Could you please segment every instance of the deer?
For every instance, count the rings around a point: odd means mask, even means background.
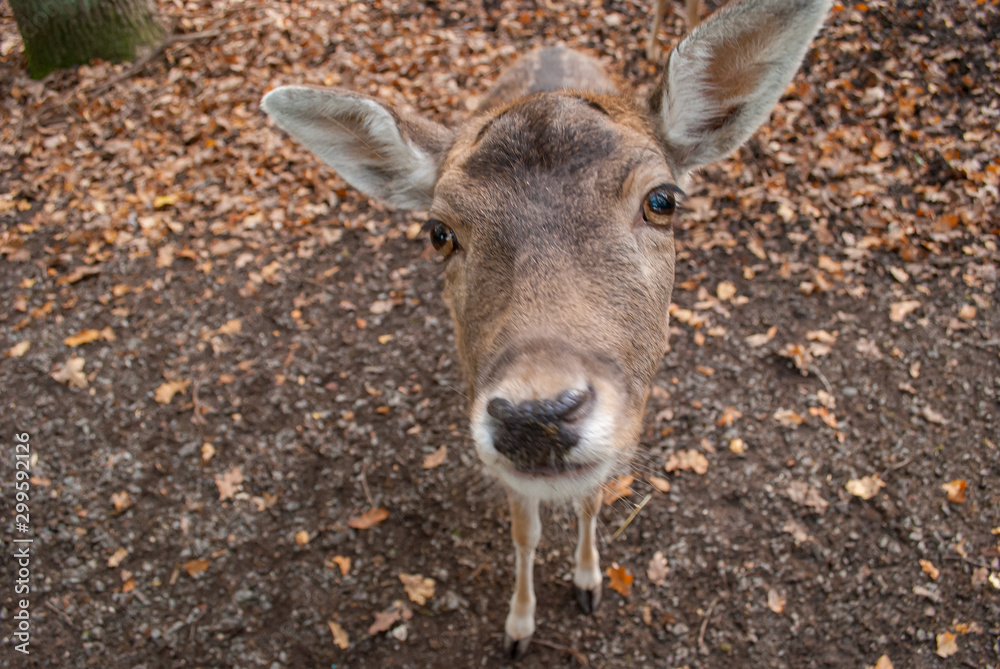
[[[277,125],[331,166],[350,186],[391,207],[425,212],[430,244],[444,259],[444,298],[452,316],[459,361],[465,380],[471,438],[483,468],[507,490],[515,565],[513,591],[505,624],[504,653],[515,660],[525,655],[536,628],[532,562],[541,536],[540,503],[573,503],[579,519],[572,579],[581,610],[593,614],[603,591],[596,530],[604,483],[624,469],[638,447],[651,383],[667,347],[669,310],[675,275],[674,231],[693,171],[734,153],[767,118],[796,73],[833,0],[738,0],[707,18],[664,58],[662,75],[647,96],[640,96],[608,74],[597,58],[561,46],[526,53],[501,74],[466,121],[453,128],[351,90],[294,85],[275,88],[262,99],[261,107]]]

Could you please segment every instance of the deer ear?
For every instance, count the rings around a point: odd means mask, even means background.
[[[373,198],[400,209],[426,209],[430,206],[440,164],[451,141],[451,132],[439,124],[392,108],[366,96],[345,90],[300,86],[285,86],[271,91],[262,100],[261,107],[278,125],[331,166],[352,186]]]
[[[766,119],[794,75],[831,5],[831,0],[741,0],[720,10],[698,27],[671,52],[659,85],[650,97],[650,108],[660,124],[661,139],[679,171],[685,172],[723,158],[743,144]]]

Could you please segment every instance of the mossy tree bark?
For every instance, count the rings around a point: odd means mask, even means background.
[[[34,79],[40,79],[54,70],[87,63],[95,57],[114,62],[134,59],[139,45],[158,46],[166,36],[148,0],[10,0],[18,27],[24,41],[29,73]]]

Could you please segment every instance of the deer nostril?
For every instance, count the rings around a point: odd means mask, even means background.
[[[587,404],[592,400],[595,394],[593,386],[588,386],[587,390],[573,389],[563,391],[557,398],[553,407],[553,413],[558,417],[566,421],[572,421],[578,418]]]
[[[591,385],[584,389],[571,389],[563,391],[556,399],[538,400],[528,400],[516,405],[504,398],[497,397],[490,400],[486,408],[488,415],[502,423],[516,422],[530,419],[544,423],[557,422],[573,422],[584,416],[596,392]]]
[[[498,421],[505,422],[509,421],[518,415],[518,409],[509,401],[502,398],[492,398],[487,405],[487,413]]]

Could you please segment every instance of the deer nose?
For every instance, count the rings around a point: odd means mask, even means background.
[[[584,417],[593,403],[594,391],[592,386],[584,390],[571,389],[561,392],[555,399],[527,400],[516,405],[505,398],[495,397],[488,402],[486,411],[496,422],[493,433],[494,447],[505,456],[520,470],[559,467],[569,453],[578,443],[580,438],[574,424]]]

